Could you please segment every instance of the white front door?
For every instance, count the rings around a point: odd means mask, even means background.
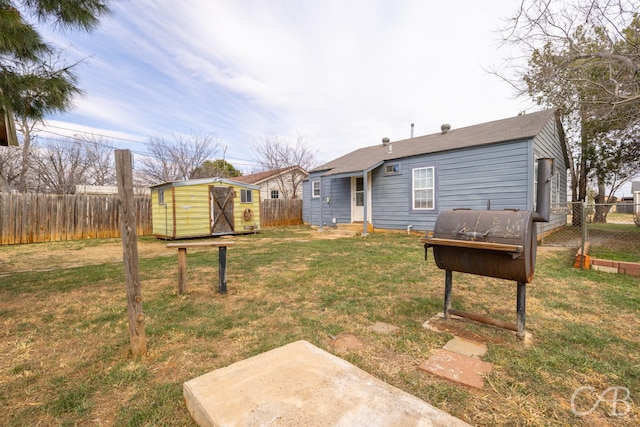
[[[352,214],[352,222],[364,222],[364,179],[361,177],[351,177],[351,196],[352,206],[351,210]],[[369,174],[368,179],[367,201],[368,209],[367,221],[371,223],[371,180]]]

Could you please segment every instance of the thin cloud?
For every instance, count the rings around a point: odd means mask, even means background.
[[[516,6],[512,1],[437,3],[414,0],[328,1],[317,2],[287,1],[280,2],[187,0],[180,2],[162,0],[115,3],[115,15],[106,19],[94,35],[73,36],[71,41],[79,56],[92,56],[87,66],[81,68],[80,82],[87,95],[67,118],[136,134],[158,135],[193,130],[217,135],[236,158],[252,158],[251,141],[267,133],[293,137],[302,132],[326,160],[366,145],[377,144],[384,135],[394,140],[409,137],[410,123],[416,123],[415,135],[438,132],[440,124],[449,122],[456,127],[512,116],[523,110],[523,103],[512,100],[509,86],[483,72],[481,66],[495,64],[501,58],[495,49],[495,30],[503,16]]]

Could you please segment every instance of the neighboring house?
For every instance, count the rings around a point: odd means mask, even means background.
[[[230,234],[250,233],[260,229],[260,210],[259,187],[217,177],[184,181],[168,182],[151,187],[152,217],[152,234],[159,238],[174,239],[201,237]]]
[[[234,178],[236,181],[260,186],[260,200],[273,199],[296,199],[302,197],[302,181],[308,178],[308,173],[299,166],[293,166],[291,167],[278,169],[246,175]]]
[[[372,228],[403,230],[432,230],[439,213],[445,210],[457,208],[484,209],[500,210],[508,209],[535,210],[535,198],[537,158],[554,157],[551,204],[566,203],[566,188],[568,161],[564,134],[559,117],[552,109],[539,112],[457,129],[444,124],[440,133],[391,142],[385,137],[382,144],[359,149],[311,170],[308,179],[304,182],[303,219],[308,224],[319,226],[347,223],[362,223],[364,235]],[[566,215],[554,214],[549,224],[543,226],[545,232],[566,223]]]

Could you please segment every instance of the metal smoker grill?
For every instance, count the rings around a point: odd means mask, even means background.
[[[432,237],[426,237],[420,241],[424,243],[426,257],[428,248],[432,246],[437,266],[445,271],[444,319],[449,319],[451,314],[516,331],[518,338],[523,339],[525,335],[526,311],[526,284],[532,281],[536,264],[537,236],[535,222],[545,222],[549,221],[551,174],[553,159],[546,158],[538,160],[538,179],[536,199],[536,212],[511,209],[501,211],[458,209],[444,211],[439,214]],[[457,310],[451,308],[452,275],[453,271],[517,281],[517,323],[513,324],[481,315]]]

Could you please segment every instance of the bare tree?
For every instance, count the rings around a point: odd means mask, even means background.
[[[100,186],[116,185],[116,180],[113,149],[114,150],[113,144],[109,140],[102,136],[93,134],[78,136],[74,139],[82,141],[86,149],[87,162],[90,164],[87,174],[87,180],[86,184]]]
[[[136,165],[138,179],[146,184],[151,185],[172,181],[193,179],[196,169],[206,161],[215,157],[218,147],[218,143],[212,135],[203,136],[195,135],[181,135],[173,134],[173,140],[169,141],[161,137],[151,137],[148,146],[148,155],[139,158]]]
[[[605,186],[613,189],[630,177],[621,170],[631,171],[639,165],[637,139],[628,138],[640,125],[640,18],[637,13],[638,7],[634,0],[569,0],[562,2],[547,0],[523,0],[515,13],[507,20],[502,32],[504,44],[515,46],[525,54],[521,57],[510,57],[500,71],[493,71],[514,86],[520,95],[530,96],[537,104],[559,109],[563,114],[568,136],[574,136],[569,140],[572,157],[571,169],[573,201],[586,200],[588,178],[597,177],[600,201],[606,199]]]
[[[19,184],[17,190],[21,193],[27,193],[27,181],[29,173],[29,169],[32,162],[30,162],[31,144],[32,141],[35,137],[34,133],[35,127],[40,121],[30,119],[25,116],[16,116],[16,129],[22,134],[21,167],[19,180]]]
[[[34,172],[37,176],[38,187],[36,191],[41,192],[59,194],[71,194],[75,192],[76,185],[87,183],[87,177],[91,167],[91,163],[85,146],[72,139],[50,141],[46,147],[42,147],[37,150],[37,154],[33,156],[35,167]]]
[[[20,175],[20,171],[21,153],[19,147],[11,146],[0,146],[0,192],[5,193],[10,193],[12,189],[16,189]]]
[[[314,150],[306,143],[304,135],[298,135],[296,140],[293,142],[277,135],[266,136],[261,140],[253,140],[252,147],[256,154],[258,162],[264,171],[270,170],[274,171],[279,170],[286,172],[277,176],[281,193],[283,198],[298,198],[301,192],[302,182],[306,177],[306,171],[317,165],[317,150]]]

